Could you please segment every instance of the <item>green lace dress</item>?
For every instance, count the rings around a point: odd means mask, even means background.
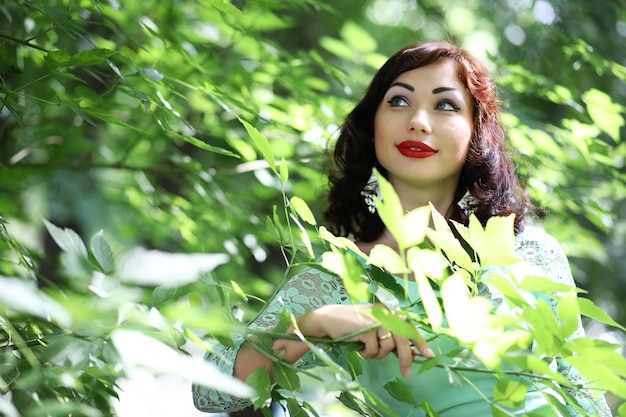
[[[411,391],[416,404],[426,402],[442,417],[484,417],[491,416],[489,404],[478,392],[491,396],[495,379],[490,373],[469,372],[461,375],[468,379],[458,384],[451,384],[448,373],[440,368],[433,368],[421,374],[414,374],[407,380],[400,375],[397,358],[391,354],[382,360],[363,360],[363,373],[359,378],[359,383],[369,391],[376,393],[398,416],[425,417],[425,411],[395,399],[382,388],[386,383],[399,377]],[[277,323],[280,312],[286,306],[297,317],[324,305],[331,304],[349,304],[350,300],[341,281],[333,276],[314,269],[306,269],[289,280],[276,296],[249,326],[254,328],[271,330]],[[516,254],[526,266],[540,269],[542,273],[556,282],[574,285],[568,262],[558,242],[541,228],[527,226],[525,231],[516,236]],[[250,405],[250,400],[235,397],[203,386],[193,385],[193,401],[198,409],[212,413],[238,411]],[[570,416],[582,417],[592,416],[611,417],[610,411],[603,397],[595,398],[590,391],[584,389],[570,392],[587,413],[583,416],[570,409]],[[237,348],[218,346],[215,354],[210,354],[205,358],[226,374],[232,375],[235,357],[243,340],[239,338],[235,343]],[[540,391],[529,391],[523,404],[510,412],[516,415],[533,412],[535,416],[554,416],[552,411],[541,412],[547,402]],[[577,371],[569,365],[555,360],[552,365],[572,382],[580,384],[582,380]],[[439,337],[430,344],[435,353],[458,349],[458,345],[444,337]],[[295,364],[306,369],[319,363],[309,352]],[[406,302],[411,302],[418,297],[417,289],[414,285]],[[498,295],[489,293],[495,305],[499,304]],[[555,311],[557,305],[550,298],[545,299]],[[580,325],[574,337],[584,335]]]

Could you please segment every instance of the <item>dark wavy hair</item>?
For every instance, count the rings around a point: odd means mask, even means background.
[[[347,116],[341,128],[332,153],[333,166],[329,172],[329,183],[328,206],[324,213],[325,219],[333,233],[343,236],[352,235],[358,240],[369,242],[379,237],[385,228],[378,214],[369,212],[361,194],[374,168],[387,178],[387,171],[377,162],[374,145],[374,122],[377,109],[392,82],[402,73],[447,59],[455,61],[459,78],[474,99],[473,122],[473,132],[469,149],[455,194],[453,203],[445,215],[448,219],[467,224],[468,216],[457,204],[467,191],[474,197],[470,207],[484,225],[491,216],[505,216],[515,213],[515,233],[523,231],[524,219],[531,206],[527,194],[519,181],[506,147],[506,134],[500,120],[500,105],[495,86],[482,63],[466,51],[448,42],[436,41],[413,44],[402,49],[388,59],[375,75],[363,98]]]

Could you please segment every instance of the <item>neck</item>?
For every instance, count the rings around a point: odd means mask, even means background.
[[[420,187],[418,188],[405,183],[393,184],[402,206],[405,213],[420,207],[426,206],[432,204],[437,211],[447,219],[449,210],[454,201],[454,194],[457,188],[445,187],[430,188]]]

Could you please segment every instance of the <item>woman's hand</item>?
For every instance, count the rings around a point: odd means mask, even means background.
[[[369,327],[375,327],[378,323],[365,312],[372,308],[373,304],[355,305],[338,305],[326,305],[304,315],[297,320],[298,326],[303,335],[307,336],[336,339],[352,333],[358,332]],[[426,342],[421,338],[409,339],[393,333],[382,326],[372,330],[361,333],[344,341],[351,342],[361,342],[364,346],[360,353],[363,357],[373,359],[382,359],[393,351],[399,359],[401,374],[408,378],[410,369],[415,354],[414,349],[415,347],[422,356],[429,358],[434,357],[434,354]],[[281,350],[284,340],[279,340],[274,343],[273,351]]]

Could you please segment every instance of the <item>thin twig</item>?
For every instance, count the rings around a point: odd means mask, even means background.
[[[45,52],[49,52],[49,50],[35,44],[34,44],[27,40],[23,40],[15,38],[11,36],[3,34],[0,33],[0,38],[3,38],[22,45]]]

